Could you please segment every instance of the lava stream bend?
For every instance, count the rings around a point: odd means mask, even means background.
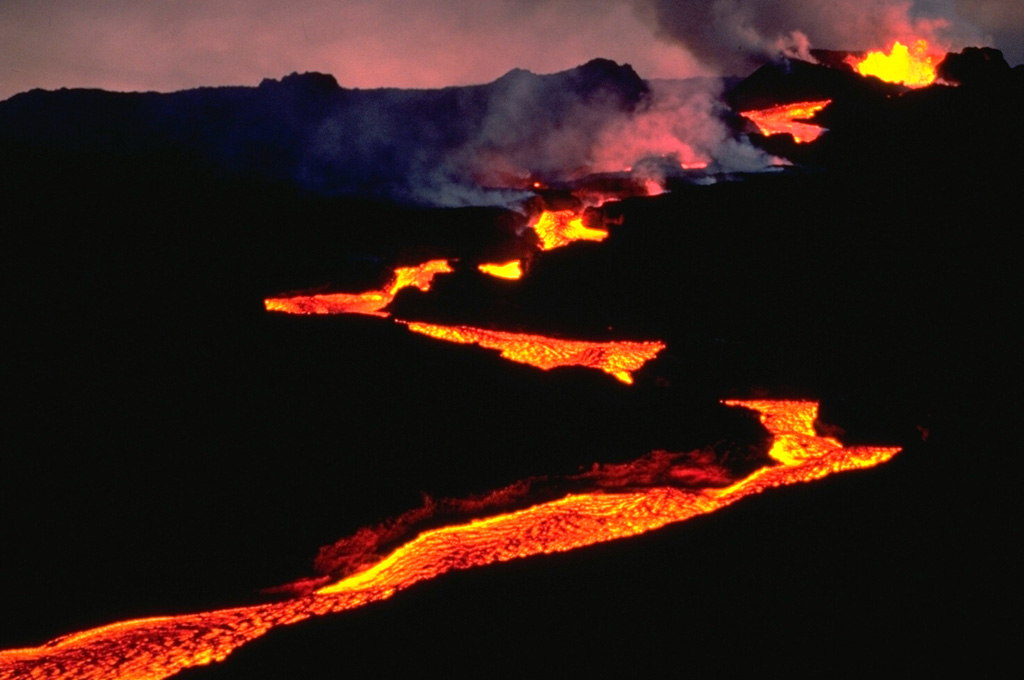
[[[837,472],[870,467],[891,459],[900,449],[896,447],[844,447],[835,439],[815,435],[812,425],[818,412],[816,402],[784,401],[730,401],[725,404],[755,410],[775,440],[769,454],[778,464],[760,469],[729,487],[686,490],[670,487],[655,487],[628,493],[582,493],[513,512],[423,532],[377,564],[307,596],[282,602],[179,616],[132,620],[62,637],[41,646],[0,652],[0,680],[59,678],[71,680],[158,680],[190,667],[225,659],[234,649],[276,628],[318,615],[344,611],[387,598],[419,582],[453,571],[540,554],[556,553],[642,533],[718,509],[769,488],[818,479]]]

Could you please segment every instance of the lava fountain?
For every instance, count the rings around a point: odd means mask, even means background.
[[[920,39],[913,42],[912,46],[907,46],[895,40],[888,54],[883,51],[871,51],[862,61],[852,57],[849,62],[859,74],[867,76],[875,76],[886,82],[899,83],[912,88],[922,87],[932,84],[936,78],[936,67],[943,57],[942,53],[932,50],[926,40]]]

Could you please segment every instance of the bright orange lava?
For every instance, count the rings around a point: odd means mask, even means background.
[[[500,278],[512,280],[516,280],[521,278],[523,274],[520,261],[515,260],[502,264],[485,264],[479,265],[478,269],[483,273]]]
[[[859,74],[875,76],[886,82],[900,83],[913,88],[929,85],[936,79],[936,66],[942,58],[942,53],[930,51],[928,42],[922,39],[915,42],[911,48],[897,41],[892,46],[888,55],[881,51],[872,51],[862,61],[852,63]]]
[[[600,229],[593,229],[585,226],[581,216],[571,210],[561,211],[544,211],[532,227],[540,238],[542,250],[549,250],[567,245],[576,240],[602,241],[608,236],[608,232]]]
[[[465,326],[442,326],[416,322],[402,322],[407,324],[410,330],[439,339],[462,344],[476,344],[486,348],[501,350],[501,356],[512,361],[523,363],[545,370],[565,366],[582,366],[601,370],[628,384],[633,382],[631,373],[641,368],[645,362],[652,359],[666,346],[660,342],[634,342],[628,341],[594,342],[559,339],[536,335],[487,330]]]
[[[763,135],[768,136],[781,133],[790,133],[798,143],[815,141],[825,129],[815,124],[799,121],[809,118],[829,104],[832,100],[821,100],[788,104],[765,109],[741,112],[743,116],[755,123]]]
[[[836,439],[815,436],[812,425],[818,411],[816,402],[788,401],[729,401],[725,404],[755,410],[775,439],[770,454],[779,464],[761,469],[729,487],[698,490],[658,487],[624,493],[597,492],[572,495],[525,509],[423,532],[378,563],[307,596],[283,602],[179,616],[149,618],[123,622],[59,638],[40,647],[0,651],[0,680],[56,678],[102,680],[155,680],[172,675],[183,669],[222,660],[238,647],[278,626],[294,623],[316,615],[339,612],[389,598],[400,590],[451,571],[541,554],[556,553],[639,534],[718,509],[769,488],[818,479],[832,473],[874,466],[890,459],[900,450],[896,447],[843,447]]]
[[[265,310],[295,314],[333,314],[350,313],[372,315],[384,317],[389,316],[382,311],[394,298],[398,291],[405,287],[414,286],[425,292],[429,291],[432,280],[436,274],[449,273],[453,271],[446,260],[433,260],[417,266],[396,269],[393,279],[386,287],[380,290],[354,294],[340,293],[282,298],[269,298],[264,300]]]

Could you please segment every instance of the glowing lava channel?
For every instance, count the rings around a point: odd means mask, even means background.
[[[826,130],[820,126],[800,120],[809,118],[829,104],[831,100],[814,101],[786,104],[765,109],[741,112],[741,115],[754,122],[763,135],[768,136],[783,133],[790,133],[797,143],[812,142]]]
[[[281,312],[293,314],[335,314],[350,313],[388,317],[387,313],[380,311],[392,302],[398,291],[405,287],[414,286],[425,292],[429,291],[434,275],[453,272],[447,260],[433,260],[417,266],[396,269],[391,282],[381,290],[353,294],[349,293],[339,293],[264,299],[264,304],[267,311]]]
[[[729,401],[725,404],[755,410],[775,439],[769,455],[777,462],[728,487],[697,490],[657,487],[626,493],[581,493],[513,512],[423,532],[378,563],[307,596],[276,603],[186,615],[132,620],[62,637],[39,647],[0,651],[0,680],[59,678],[70,680],[158,680],[190,667],[225,659],[233,650],[276,627],[295,623],[313,616],[344,611],[389,598],[400,590],[451,571],[536,555],[561,552],[639,534],[718,509],[769,488],[818,479],[837,472],[871,467],[891,459],[900,449],[896,447],[843,447],[836,439],[816,436],[813,429],[818,404],[800,401]]]
[[[543,370],[567,366],[579,366],[597,369],[609,374],[627,384],[632,384],[632,372],[638,370],[649,360],[653,359],[666,345],[656,341],[638,342],[626,341],[594,342],[558,339],[537,335],[495,331],[464,326],[444,326],[415,322],[400,322],[406,324],[410,330],[438,339],[463,344],[476,344],[484,348],[500,350],[503,358],[530,365]]]
[[[861,61],[853,60],[852,65],[861,75],[877,77],[886,82],[900,83],[912,88],[922,87],[932,84],[936,78],[936,65],[943,55],[931,52],[927,40],[916,40],[911,48],[896,40],[887,55],[884,51],[872,51]]]
[[[608,236],[608,232],[600,229],[589,228],[584,225],[582,216],[571,210],[561,211],[544,211],[532,227],[540,239],[542,250],[550,250],[567,245],[577,240],[602,241]]]
[[[479,271],[492,276],[509,280],[517,280],[521,278],[523,274],[520,260],[515,260],[502,264],[482,264],[478,266]]]

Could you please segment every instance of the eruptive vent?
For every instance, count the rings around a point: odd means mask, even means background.
[[[380,290],[354,294],[346,293],[323,294],[282,298],[269,298],[264,300],[265,310],[295,314],[337,314],[352,313],[388,317],[382,310],[391,303],[398,291],[409,286],[414,286],[425,292],[429,291],[433,278],[436,274],[449,273],[453,271],[446,260],[433,260],[417,266],[396,269],[393,279],[386,287]]]
[[[820,100],[780,105],[765,109],[740,112],[743,116],[754,122],[764,136],[769,136],[782,133],[790,133],[796,142],[800,143],[814,141],[826,130],[815,124],[806,121],[814,116],[814,114],[830,104],[832,100]]]
[[[476,344],[484,348],[500,350],[501,356],[512,361],[526,364],[545,370],[567,366],[579,366],[597,369],[609,374],[627,384],[633,384],[632,372],[638,370],[666,346],[660,342],[633,342],[627,341],[593,342],[559,339],[536,335],[487,330],[465,326],[444,326],[415,322],[401,322],[407,324],[410,330],[435,338],[462,344]]]
[[[62,678],[68,680],[155,680],[173,675],[183,669],[225,659],[233,650],[279,626],[298,622],[313,616],[344,611],[389,598],[399,591],[452,570],[471,568],[534,555],[556,553],[640,534],[727,506],[745,497],[775,487],[818,479],[833,473],[874,466],[893,458],[899,447],[844,447],[834,438],[816,436],[813,427],[818,405],[814,401],[729,401],[725,404],[755,410],[775,440],[769,454],[776,462],[725,488],[686,489],[661,486],[620,493],[598,491],[570,495],[524,509],[423,532],[376,564],[306,596],[275,603],[185,615],[132,620],[62,637],[39,647],[0,651],[0,680],[23,678]]]
[[[931,85],[936,80],[936,67],[944,55],[930,49],[929,44],[926,40],[921,39],[914,42],[912,48],[895,41],[888,54],[882,51],[872,51],[862,60],[852,59],[848,62],[862,75],[875,76],[886,82],[900,83],[913,88]]]

